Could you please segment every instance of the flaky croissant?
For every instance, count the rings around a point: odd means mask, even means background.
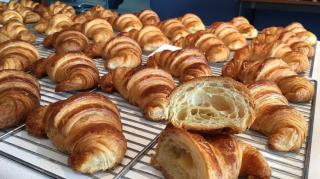
[[[213,33],[224,42],[225,45],[231,50],[237,50],[245,46],[246,45],[246,41],[245,36],[238,31],[237,28],[230,23],[224,22],[216,22],[212,24],[210,29],[208,30]]]
[[[251,129],[255,130],[269,136],[268,144],[272,149],[282,151],[291,151],[299,149],[305,141],[307,134],[307,124],[302,114],[297,111],[292,107],[288,106],[288,102],[286,98],[282,95],[281,91],[276,84],[270,81],[258,81],[247,85],[252,95],[256,105],[257,117],[251,127]]]
[[[43,18],[48,19],[58,14],[63,14],[71,18],[75,17],[76,13],[74,8],[71,6],[66,4],[59,1],[55,1],[54,3],[50,4],[50,6],[49,7],[39,8],[40,10],[40,14]]]
[[[45,19],[41,19],[35,26],[35,29],[37,32],[44,33],[47,35],[51,35],[62,30],[71,26],[74,24],[71,18],[68,16],[64,14],[59,14],[55,15],[51,18],[49,20]]]
[[[147,63],[148,66],[157,66],[163,69],[175,77],[179,78],[181,82],[185,82],[198,77],[203,76],[210,76],[212,73],[207,61],[205,57],[198,49],[183,49],[175,51],[166,50],[156,53],[150,57]]]
[[[125,34],[126,35],[133,39],[137,41],[143,50],[149,52],[155,51],[157,49],[161,46],[165,44],[169,44],[170,42],[168,38],[164,35],[160,29],[155,26],[151,26],[147,25],[148,26],[144,26],[141,30],[136,30],[134,29]]]
[[[115,21],[113,25],[114,29],[120,32],[128,32],[133,29],[140,30],[143,26],[143,25],[139,18],[133,14],[127,13],[128,14],[123,14],[118,17]]]
[[[104,19],[106,20],[112,25],[115,20],[118,16],[118,15],[116,12],[106,9],[99,5],[96,5],[96,6],[87,11],[84,12],[75,17],[74,20],[75,23],[79,23],[82,24],[88,21],[92,20],[96,18]]]
[[[131,103],[140,107],[143,111],[144,115],[147,119],[156,121],[168,119],[167,118],[168,96],[174,88],[175,84],[173,79],[171,75],[163,70],[157,68],[153,68],[144,66],[141,66],[133,69],[130,69],[125,67],[121,67],[117,68],[106,75],[100,79],[100,85],[103,91],[108,92],[112,92],[113,88],[114,88],[126,99]]]
[[[97,18],[95,19],[94,19],[85,23],[82,30],[83,32],[88,38],[93,39],[94,42],[97,43],[105,43],[110,40],[110,39],[113,35],[113,31],[112,27],[109,23],[109,22],[103,19]]]
[[[229,133],[239,133],[244,131],[251,126],[255,118],[254,103],[247,88],[242,84],[230,78],[216,77],[211,76],[209,77],[199,77],[180,85],[170,94],[168,110],[168,118],[174,126],[190,130],[208,133],[216,132]]]
[[[177,19],[178,18],[173,18],[165,21],[163,21],[159,23],[159,27],[163,32],[170,40],[174,42],[181,38],[186,37],[189,33],[186,28],[182,23],[182,22]]]
[[[31,0],[20,0],[19,2],[22,6],[32,9],[30,10],[35,10],[40,4],[37,2],[35,2]]]
[[[181,38],[177,41],[174,44],[183,48],[190,47],[195,47],[202,51],[205,55],[208,61],[212,63],[218,62],[222,62],[227,60],[229,56],[230,52],[229,48],[216,36],[214,34],[204,31],[199,31],[193,34],[190,34],[184,38]]]
[[[294,22],[285,27],[285,29],[294,32],[297,36],[297,37],[311,45],[315,45],[317,43],[317,39],[316,35],[311,32],[306,30],[303,25],[298,22]]]
[[[24,23],[34,23],[39,21],[40,19],[40,15],[34,12],[28,8],[24,7],[25,6],[21,6],[15,9],[15,11],[17,11],[23,18]]]
[[[0,22],[1,24],[5,24],[9,22],[10,21],[17,21],[21,23],[23,23],[23,18],[19,13],[14,10],[7,10],[3,11],[0,15]]]
[[[237,16],[239,17],[235,17],[229,22],[233,25],[239,30],[239,32],[245,36],[245,38],[250,39],[252,39],[258,36],[258,30],[252,25],[250,23],[246,18],[242,16]]]
[[[0,29],[0,42],[4,42],[10,40],[19,40],[31,43],[35,42],[36,37],[35,36],[35,35],[30,32],[24,25],[18,21],[10,21],[2,27]]]
[[[107,98],[97,93],[79,93],[64,100],[53,103],[46,107],[43,107],[30,114],[27,120],[27,129],[29,133],[34,134],[39,133],[36,130],[44,131],[54,145],[61,151],[69,154],[69,165],[75,170],[82,173],[93,173],[98,171],[110,169],[120,163],[124,157],[127,147],[127,142],[122,132],[122,125],[120,119],[120,115],[116,105]]]
[[[132,68],[136,67],[141,64],[141,59],[142,51],[138,43],[134,40],[126,36],[120,35],[119,35],[112,38],[111,39],[106,45],[102,45],[102,47],[98,44],[96,49],[93,47],[92,51],[96,51],[94,53],[99,55],[96,56],[102,56],[102,57],[105,61],[105,68],[110,69],[114,69],[118,67],[125,67]]]
[[[249,178],[258,178],[262,179],[271,177],[271,170],[266,160],[258,150],[252,146],[230,135],[217,134],[215,135],[209,135],[204,137],[198,134],[189,132],[185,130],[168,125],[161,135],[156,150],[156,152],[151,161],[152,165],[163,173],[166,178],[179,179],[185,178],[214,179],[218,178],[225,179],[232,179],[237,178],[240,176],[245,176]]]
[[[66,29],[48,36],[44,39],[43,43],[45,47],[50,48],[55,48],[56,52],[62,54],[70,52],[80,52],[85,50],[89,45],[89,40],[84,34],[79,31],[70,29]]]
[[[205,30],[205,26],[202,21],[201,18],[196,15],[191,13],[188,13],[183,16],[179,18],[179,19],[186,28],[189,33],[193,33],[197,32],[201,30]]]
[[[39,105],[40,97],[40,87],[38,82],[36,78],[31,75],[21,71],[13,70],[0,70],[0,113],[1,111],[0,120],[0,129],[12,127],[24,121],[27,115],[35,108]]]
[[[40,56],[38,50],[32,45],[26,42],[20,41],[7,41],[5,42],[0,43],[0,70],[5,69],[27,70],[36,61],[40,58]]]
[[[51,80],[58,83],[56,86],[55,91],[59,92],[63,91],[82,90],[93,88],[97,86],[99,78],[98,70],[93,60],[84,54],[80,52],[71,52],[73,53],[59,54],[50,55],[48,59],[45,59],[38,63],[32,69],[37,69],[36,76],[40,77],[44,73],[36,66],[40,66],[41,68],[45,68],[47,74]]]
[[[142,11],[137,14],[137,16],[140,20],[144,26],[149,25],[157,26],[160,21],[160,18],[157,13],[149,9],[146,9]]]

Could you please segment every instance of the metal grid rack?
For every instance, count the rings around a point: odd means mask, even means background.
[[[124,134],[128,141],[128,149],[124,159],[120,165],[111,170],[103,172],[98,172],[91,175],[83,175],[75,172],[68,167],[68,156],[55,148],[48,139],[40,139],[29,136],[24,129],[25,125],[21,125],[13,129],[0,131],[0,155],[26,166],[49,177],[58,178],[163,178],[160,172],[153,168],[150,164],[151,155],[154,153],[155,146],[160,133],[165,127],[165,123],[158,123],[145,120],[139,108],[130,104],[117,93],[109,94],[103,93],[98,89],[94,89],[90,91],[100,93],[106,96],[114,102],[119,108],[123,126]],[[273,178],[302,178],[306,175],[310,149],[311,130],[309,130],[309,139],[297,153],[282,153],[269,150],[266,146],[267,138],[261,134],[248,130],[247,132],[238,135],[238,137],[258,148],[268,161],[272,169],[273,174]],[[55,84],[47,78],[43,78],[39,80],[41,87],[41,105],[46,105],[57,101],[65,99],[76,93],[72,92],[54,93]],[[309,123],[309,126],[312,126],[314,114],[314,104],[309,103],[307,104],[292,104],[298,111],[302,112]],[[43,37],[37,36],[36,46],[39,50],[41,57],[46,57],[54,51],[46,49],[42,46]],[[100,75],[108,73],[104,68],[102,59],[97,59],[96,62]],[[211,66],[214,75],[221,75],[222,64]],[[143,62],[146,62],[147,56],[143,55]],[[305,75],[310,76],[312,72],[308,71]],[[317,83],[313,81],[315,88],[317,87]]]

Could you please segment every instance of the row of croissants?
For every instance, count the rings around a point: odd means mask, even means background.
[[[86,90],[99,87],[103,91],[109,93],[116,91],[131,104],[139,106],[147,120],[158,121],[166,120],[170,122],[161,135],[152,163],[158,169],[168,178],[236,178],[241,175],[250,178],[271,178],[271,170],[265,158],[257,149],[233,136],[249,129],[256,131],[268,137],[268,145],[270,149],[278,151],[292,151],[299,150],[305,142],[308,132],[308,125],[304,117],[300,112],[289,106],[289,102],[310,102],[314,95],[314,88],[311,82],[300,74],[310,69],[310,62],[315,53],[313,48],[318,38],[299,23],[293,23],[285,27],[270,27],[263,29],[260,34],[244,17],[237,17],[228,22],[217,22],[206,28],[199,17],[193,14],[187,14],[181,17],[160,21],[159,15],[148,9],[135,14],[120,14],[97,6],[77,16],[72,7],[60,2],[56,2],[46,7],[29,0],[22,0],[18,2],[0,3],[0,23],[4,24],[0,29],[0,92],[0,129],[9,128],[25,122],[28,133],[38,137],[48,137],[58,149],[69,154],[69,164],[74,170],[84,173],[91,173],[112,168],[121,162],[126,153],[127,143],[123,133],[119,110],[113,102],[101,94],[90,92],[78,93],[66,99],[44,106],[40,106],[40,86],[37,79],[46,76],[56,84],[55,92]],[[36,22],[35,29],[47,35],[43,42],[44,47],[53,48],[56,52],[41,60],[39,52],[32,43],[37,39],[24,24]],[[151,52],[163,45],[171,43],[182,48],[175,51],[165,50],[149,56],[146,64],[141,65],[143,52]],[[230,51],[234,51],[234,57],[223,66],[222,77],[213,77],[210,64],[229,60]],[[105,76],[100,76],[94,58],[102,58],[109,72]],[[19,9],[26,8],[33,14],[28,16],[23,16]],[[38,21],[30,21],[35,13],[40,16]],[[179,87],[173,78],[178,78],[180,82]]]

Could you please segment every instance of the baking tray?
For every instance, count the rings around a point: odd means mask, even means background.
[[[154,169],[150,164],[150,159],[153,153],[160,133],[165,127],[165,123],[152,122],[145,120],[139,108],[130,104],[117,93],[109,94],[102,92],[98,89],[93,89],[89,91],[101,93],[106,96],[114,102],[119,107],[123,128],[124,134],[128,141],[128,149],[124,159],[119,166],[107,171],[99,172],[89,175],[85,175],[75,172],[68,167],[68,156],[55,148],[48,139],[39,139],[28,135],[23,124],[13,129],[5,130],[0,131],[0,155],[3,156],[43,174],[49,177],[58,178],[156,178],[163,178],[160,172]],[[272,169],[272,178],[303,178],[307,177],[312,133],[310,129],[308,139],[301,149],[294,153],[284,153],[271,151],[266,147],[267,137],[253,131],[247,130],[245,133],[236,135],[241,139],[251,144],[261,151],[266,158]],[[43,78],[39,80],[41,87],[41,105],[44,105],[68,98],[77,92],[68,92],[54,93],[55,84],[47,78]],[[301,104],[290,104],[305,115],[310,127],[313,126],[315,101],[315,96],[311,103]],[[42,47],[43,36],[37,34],[37,39],[35,45],[38,49],[41,57],[45,58],[54,51]],[[99,70],[100,76],[108,73],[104,68],[102,59],[96,59],[96,63]],[[220,75],[223,64],[219,63],[211,66],[213,75]],[[307,71],[304,76],[311,76],[311,71]],[[317,88],[317,82],[312,80],[314,87]],[[143,55],[143,62],[146,62],[147,56]]]

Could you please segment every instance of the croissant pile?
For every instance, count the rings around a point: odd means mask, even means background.
[[[105,61],[105,68],[110,69],[114,69],[120,67],[125,67],[132,68],[136,67],[140,65],[142,61],[141,59],[142,51],[138,43],[134,40],[126,36],[120,35],[119,35],[112,38],[106,44],[101,46],[99,43],[97,46],[92,47],[93,54],[96,54],[93,56],[101,56]]]
[[[75,30],[69,29],[65,29],[67,30],[60,31],[48,36],[44,39],[43,43],[46,48],[55,48],[56,52],[57,53],[62,54],[70,52],[80,52],[85,50],[89,45],[89,40],[82,32]]]
[[[17,40],[24,41],[30,43],[36,42],[35,41],[36,38],[35,35],[30,32],[21,22],[12,20],[8,22],[4,26],[0,27],[0,43],[3,42],[13,40]]]
[[[186,28],[189,33],[193,33],[197,32],[201,30],[205,30],[205,26],[202,21],[201,18],[200,19],[197,15],[190,13],[188,13],[183,16],[179,18],[179,19]]]
[[[140,20],[144,26],[150,25],[157,26],[159,24],[160,20],[160,19],[159,15],[155,12],[149,9],[146,9],[136,14],[137,16]]]
[[[211,76],[212,72],[205,57],[198,49],[183,49],[175,51],[166,50],[159,52],[155,53],[153,56],[149,57],[147,64],[149,66],[155,66],[159,67],[163,69],[175,77],[179,78],[181,82],[185,82],[190,80],[196,78],[203,76]]]
[[[239,32],[239,30],[235,26],[230,23],[226,22],[216,22],[214,23],[213,23],[208,31],[213,33],[214,34],[223,41],[226,46],[231,50],[237,50],[243,47],[247,44],[245,36]]]
[[[308,127],[303,115],[288,105],[287,99],[282,95],[281,91],[275,83],[271,81],[258,81],[248,85],[248,88],[253,96],[257,113],[257,117],[251,127],[251,129],[255,130],[269,136],[268,142],[270,147],[275,150],[282,151],[290,151],[299,149],[305,141],[307,135],[307,131]]]
[[[112,25],[115,20],[118,16],[118,14],[114,11],[113,11],[106,9],[99,5],[97,5],[89,10],[82,13],[75,17],[74,20],[75,23],[82,24],[86,22],[97,18],[101,19],[105,19],[106,20]]]
[[[13,127],[20,123],[25,121],[25,119],[30,112],[39,105],[40,97],[40,87],[38,82],[36,78],[31,75],[21,71],[13,70],[0,70],[0,113],[1,111],[0,120],[0,129],[11,127]]]
[[[71,52],[64,54],[54,54],[50,56],[46,59],[41,60],[33,65],[33,71],[38,78],[46,74],[47,74],[51,80],[57,83],[55,90],[57,92],[77,90],[81,90],[90,89],[96,87],[98,83],[99,79],[99,73],[97,68],[93,60],[84,54],[80,52]]]
[[[167,178],[179,179],[184,178],[201,178],[205,179],[226,178],[237,178],[240,176],[244,176],[250,178],[271,178],[271,170],[266,160],[258,150],[252,146],[230,135],[224,134],[219,134],[203,136],[169,125],[165,128],[160,137],[158,145],[156,149],[156,153],[153,157],[151,162],[155,168],[159,169],[165,176]]]
[[[187,35],[185,38],[181,38],[174,43],[174,45],[184,48],[188,48],[193,47],[197,48],[204,53],[207,59],[210,63],[221,62],[225,61],[228,59],[230,52],[229,48],[225,45],[223,41],[213,34],[209,32],[203,31],[198,31],[198,32],[191,34]]]
[[[48,106],[38,108],[30,114],[27,120],[27,131],[31,134],[35,134],[47,136],[56,147],[61,151],[69,154],[69,165],[75,170],[82,173],[93,173],[99,171],[110,169],[120,163],[124,157],[127,147],[127,142],[125,137],[122,132],[122,126],[119,112],[115,104],[111,102],[108,98],[96,93],[79,93],[64,100],[53,103]],[[42,133],[38,134],[40,130]]]
[[[119,32],[129,32],[129,31],[134,29],[136,30],[140,30],[143,26],[143,25],[139,18],[133,14],[127,13],[128,14],[123,14],[118,17],[117,18],[113,24],[114,29]]]
[[[186,37],[189,33],[185,26],[182,23],[178,18],[173,18],[165,21],[160,22],[158,26],[169,39],[173,42],[174,42],[180,39],[181,38]]]
[[[242,16],[239,16],[234,18],[229,22],[237,28],[240,33],[244,35],[246,39],[252,39],[257,37],[258,35],[258,30],[252,25],[250,23],[246,18]]]
[[[102,19],[100,18],[96,18],[85,23],[82,30],[85,35],[96,43],[105,43],[109,40],[110,40],[113,35],[113,31],[112,27],[107,20]]]
[[[114,88],[126,99],[132,104],[137,105],[142,109],[145,117],[150,120],[157,121],[167,119],[168,96],[175,87],[175,83],[171,75],[165,71],[157,68],[144,66],[140,66],[140,67],[132,69],[124,67],[120,67],[113,70],[109,73],[100,79],[100,85],[103,91],[107,92],[111,92]]]
[[[141,47],[144,51],[150,52],[154,51],[160,47],[165,44],[169,44],[170,43],[169,39],[165,36],[161,30],[155,26],[145,25],[142,29],[138,30],[134,29],[129,31],[126,35],[138,42]]]
[[[26,42],[20,41],[8,41],[0,43],[0,70],[7,69],[24,70],[28,70],[34,62],[36,62],[40,57],[38,50],[32,45]]]

